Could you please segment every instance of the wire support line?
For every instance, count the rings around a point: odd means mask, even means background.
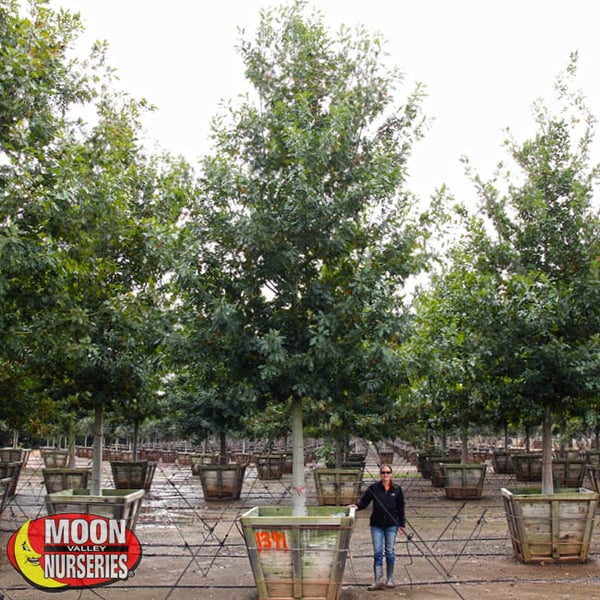
[[[477,533],[481,531],[485,523],[485,516],[488,509],[486,508],[481,514],[474,526],[470,535],[464,542],[462,547],[450,569],[449,572],[452,572],[458,561],[462,556],[468,544],[472,542],[475,537],[477,537]]]
[[[412,556],[410,553],[409,545],[411,541],[422,556],[434,569],[438,573],[461,600],[465,600],[460,591],[456,589],[455,584],[456,583],[449,580],[450,574],[445,568],[445,567],[410,523],[408,519],[405,520],[413,532],[413,534],[407,536],[407,552],[409,552],[410,560],[412,565]],[[415,535],[420,544],[418,544],[414,539]]]
[[[463,501],[463,503],[455,514],[451,518],[446,526],[442,531],[438,537],[433,543],[431,547],[434,548],[453,524],[456,527],[460,521],[459,515],[465,507],[467,503]]]

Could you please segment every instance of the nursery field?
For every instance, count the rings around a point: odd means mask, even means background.
[[[399,538],[397,545],[396,588],[374,593],[366,590],[372,579],[371,543],[368,523],[369,509],[359,513],[351,544],[351,551],[346,567],[341,600],[361,600],[375,597],[419,599],[520,599],[600,600],[600,530],[594,533],[588,562],[584,564],[552,565],[526,565],[514,560],[499,488],[514,485],[514,475],[497,475],[489,468],[481,500],[447,500],[443,488],[437,488],[417,473],[416,468],[396,455],[394,461],[395,479],[405,490],[409,538]],[[233,502],[205,502],[199,478],[192,475],[190,467],[169,463],[159,463],[150,493],[145,499],[135,532],[142,545],[143,557],[132,579],[104,587],[60,593],[60,600],[122,599],[137,600],[186,600],[199,599],[256,600],[257,595],[239,523],[240,514],[257,505],[284,505],[289,503],[290,474],[272,482],[259,479],[253,466],[247,468],[241,500]],[[11,534],[28,519],[45,516],[42,462],[34,451],[20,477],[17,493],[9,502],[0,519],[0,590],[3,600],[36,600],[49,594],[32,588],[13,568],[6,557],[6,545]],[[368,456],[364,484],[379,476],[375,457]],[[317,503],[310,463],[306,468],[310,503]],[[109,463],[102,463],[106,487],[113,487]],[[89,460],[78,458],[78,466],[86,466]]]

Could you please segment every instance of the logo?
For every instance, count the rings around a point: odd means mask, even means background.
[[[126,527],[125,521],[107,518],[99,515],[64,513],[27,521],[10,537],[7,548],[7,555],[14,568],[31,584],[39,589],[47,591],[63,591],[76,588],[89,588],[102,586],[131,578],[141,559],[141,545],[133,532]]]

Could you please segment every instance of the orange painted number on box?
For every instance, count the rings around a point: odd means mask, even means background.
[[[256,545],[259,550],[270,549],[287,550],[288,548],[286,534],[280,531],[257,531],[255,535],[256,537]]]

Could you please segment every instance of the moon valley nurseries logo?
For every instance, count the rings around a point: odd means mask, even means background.
[[[10,538],[7,547],[8,558],[15,569],[31,584],[39,589],[47,591],[61,591],[76,588],[88,588],[102,586],[131,577],[141,559],[141,546],[135,534],[126,526],[125,521],[89,514],[63,513],[26,521]]]

